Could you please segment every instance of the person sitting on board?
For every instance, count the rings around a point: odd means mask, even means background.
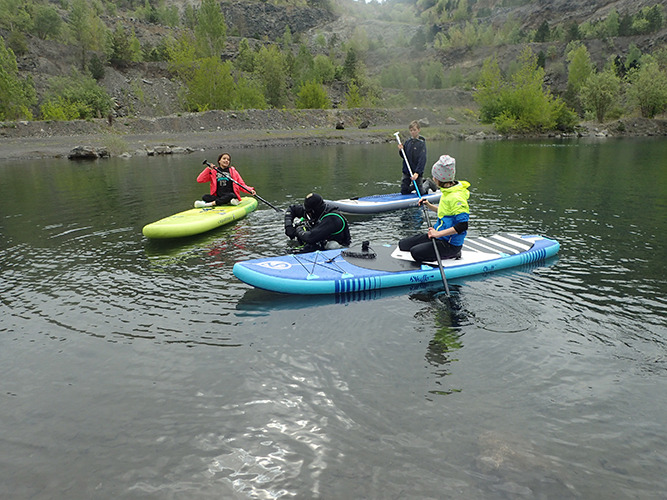
[[[245,187],[247,192],[252,195],[256,194],[254,188],[246,185],[241,176],[238,172],[235,167],[231,165],[231,155],[228,153],[222,153],[217,160],[218,166],[208,163],[205,169],[201,172],[197,178],[197,183],[210,183],[210,193],[202,195],[202,200],[198,200],[194,202],[194,208],[200,208],[224,205],[228,204],[237,205],[241,202],[241,194],[244,190],[239,184]]]
[[[411,137],[402,144],[398,144],[399,154],[402,158],[402,171],[401,194],[406,195],[414,191],[415,182],[419,193],[423,193],[422,186],[422,180],[427,157],[427,152],[425,138],[420,135],[420,126],[418,121],[412,121],[409,125],[409,130]],[[401,150],[403,150],[409,163],[408,165],[403,157]],[[412,168],[412,175],[411,175],[409,166]]]
[[[285,234],[292,240],[296,239],[302,246],[298,251],[307,252],[350,246],[351,240],[349,225],[346,219],[335,209],[327,205],[320,194],[310,193],[305,197],[303,205],[292,205],[285,211]]]
[[[428,228],[428,232],[408,237],[400,240],[398,246],[401,251],[409,251],[413,259],[418,262],[433,262],[437,260],[431,239],[434,238],[441,258],[459,258],[464,240],[468,230],[469,212],[468,199],[470,195],[468,190],[470,183],[466,181],[455,181],[456,166],[455,159],[448,155],[442,155],[432,167],[432,176],[442,193],[438,206],[434,205],[422,197],[419,201],[419,205],[426,204],[427,208],[437,213],[438,219],[434,226]]]

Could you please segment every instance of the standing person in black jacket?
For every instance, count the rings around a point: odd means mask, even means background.
[[[307,252],[335,247],[346,247],[350,245],[351,239],[349,225],[346,219],[332,207],[327,206],[322,197],[316,193],[310,193],[305,198],[303,205],[292,205],[285,211],[285,234],[292,239],[296,238],[303,246],[300,251]]]
[[[410,194],[414,189],[415,182],[419,191],[419,194],[423,194],[422,180],[427,157],[425,138],[420,135],[420,126],[418,121],[412,121],[409,126],[409,130],[411,137],[402,144],[398,144],[399,152],[399,156],[403,157],[401,150],[404,151],[412,171],[412,176],[404,158],[402,164],[402,172],[401,195]]]

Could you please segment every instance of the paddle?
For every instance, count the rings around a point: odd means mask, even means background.
[[[247,187],[240,183],[236,181],[229,176],[223,172],[216,166],[212,163],[211,163],[206,160],[205,159],[202,163],[207,166],[213,168],[227,179],[241,187],[245,191],[249,193]],[[280,210],[266,200],[261,197],[255,193],[256,194],[252,195],[272,208],[277,212],[282,212]]]
[[[449,298],[450,293],[439,251],[434,237],[431,240],[439,268],[442,280],[445,287],[446,294]],[[404,150],[401,147],[401,151],[411,177],[413,174],[408,159]],[[427,223],[430,228],[431,225],[430,218],[428,212],[428,207],[422,204]],[[413,178],[413,182],[416,192],[420,199],[422,197],[416,182]],[[399,145],[402,144],[400,139],[399,132],[394,134]]]

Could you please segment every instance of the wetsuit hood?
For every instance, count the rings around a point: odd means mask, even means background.
[[[325,210],[326,205],[323,199],[319,194],[315,193],[311,193],[306,196],[304,202],[304,206],[307,218],[311,221],[317,221],[321,217]]]

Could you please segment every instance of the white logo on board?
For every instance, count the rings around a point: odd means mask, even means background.
[[[259,266],[274,270],[285,270],[291,268],[292,266],[290,263],[282,261],[265,261],[257,264]]]

